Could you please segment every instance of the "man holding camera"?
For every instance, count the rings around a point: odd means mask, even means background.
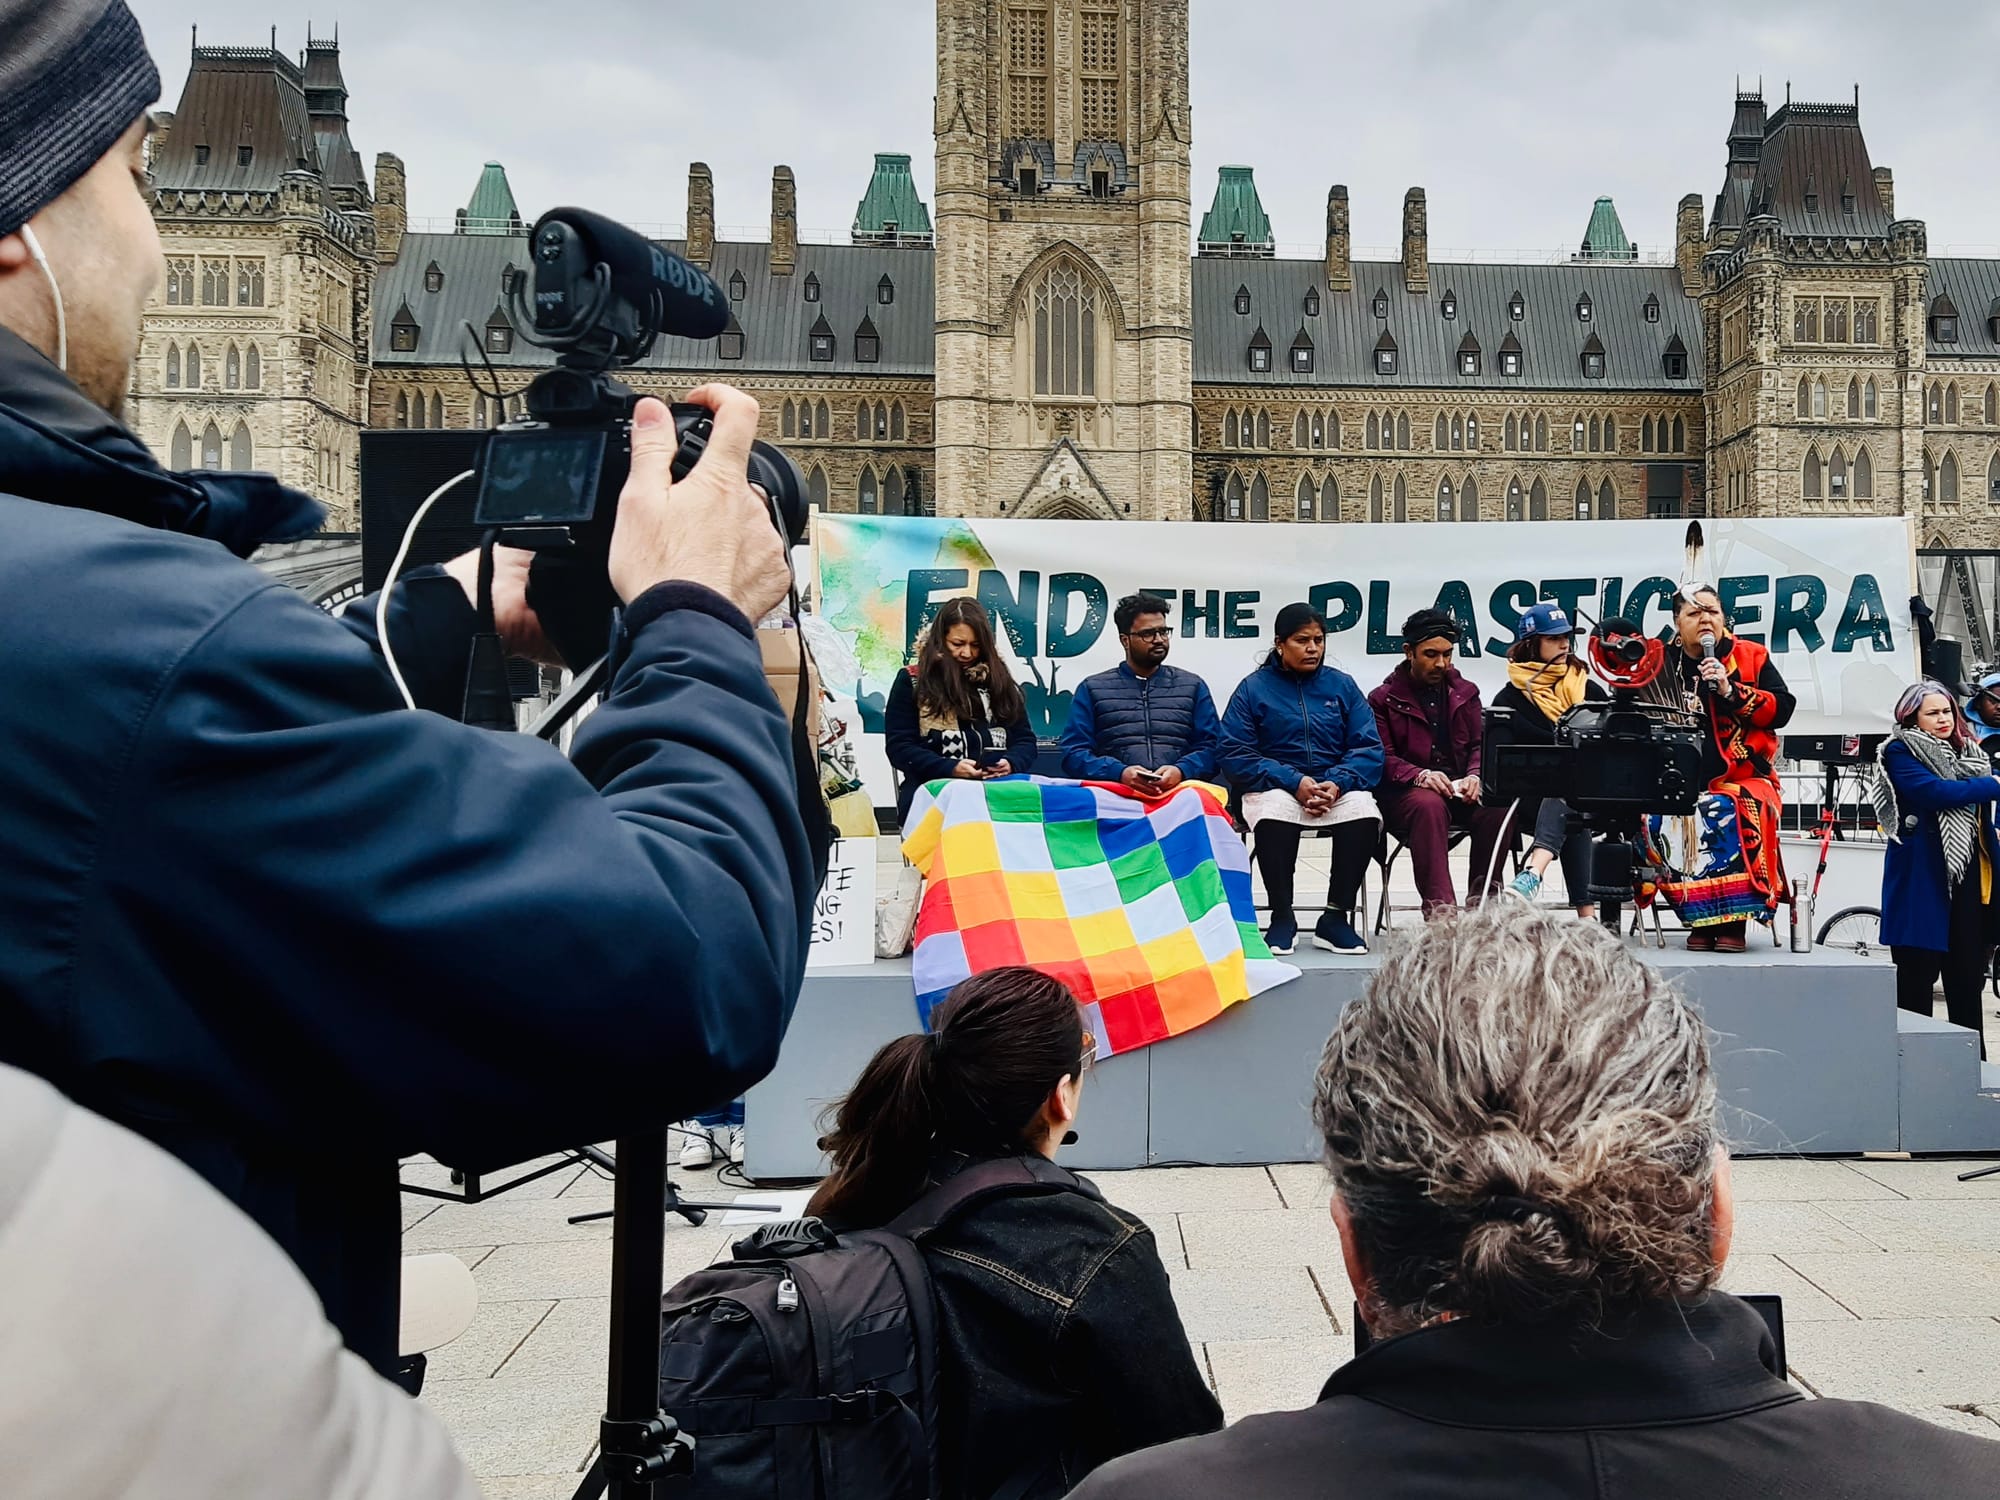
[[[565,760],[547,744],[405,710],[383,662],[366,603],[336,622],[241,559],[260,543],[311,533],[320,508],[264,475],[166,472],[119,421],[146,299],[163,272],[142,157],[158,77],[123,0],[0,0],[0,99],[11,122],[0,141],[0,626],[10,647],[0,741],[0,1058],[46,1076],[77,1101],[164,1145],[243,1208],[298,1262],[348,1345],[384,1371],[397,1359],[398,1158],[420,1151],[485,1171],[569,1144],[649,1129],[732,1097],[770,1068],[802,978],[815,873],[796,799],[786,720],[763,676],[752,624],[787,594],[788,559],[745,470],[758,407],[725,385],[690,393],[715,414],[711,445],[683,482],[669,480],[677,433],[665,405],[640,402],[608,570],[624,607],[608,688]],[[463,561],[398,585],[388,629],[419,705],[456,706],[475,624]],[[540,641],[518,553],[499,567],[495,614],[511,649]]]
[[[1144,796],[1165,796],[1185,781],[1214,779],[1221,727],[1209,687],[1199,675],[1166,665],[1172,636],[1166,600],[1143,592],[1121,599],[1113,616],[1126,656],[1122,664],[1086,678],[1076,690],[1062,737],[1064,775],[1077,779],[1121,782]]]

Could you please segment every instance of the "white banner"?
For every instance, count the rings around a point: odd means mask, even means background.
[[[1663,636],[1670,628],[1669,596],[1687,571],[1685,520],[1508,524],[1266,525],[987,520],[819,514],[814,517],[815,609],[855,648],[862,680],[844,687],[858,708],[863,774],[878,805],[894,800],[880,746],[881,704],[916,632],[947,598],[970,593],[986,604],[1042,739],[1059,736],[1077,682],[1123,659],[1111,614],[1122,595],[1150,591],[1172,602],[1172,663],[1203,675],[1223,711],[1235,686],[1267,653],[1276,612],[1290,601],[1310,601],[1328,616],[1329,660],[1372,690],[1401,659],[1400,622],[1415,610],[1434,606],[1457,614],[1464,628],[1459,667],[1489,696],[1506,681],[1504,657],[1519,613],[1533,602],[1556,601],[1585,623],[1622,615]],[[1765,643],[1799,704],[1788,734],[1881,732],[1919,660],[1907,602],[1915,590],[1913,538],[1907,518],[1705,519],[1703,575],[1715,582],[1742,638]]]

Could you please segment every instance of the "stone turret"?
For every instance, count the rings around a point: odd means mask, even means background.
[[[1428,293],[1430,282],[1427,237],[1427,207],[1425,190],[1421,187],[1413,187],[1406,193],[1403,207],[1402,260],[1406,290],[1412,293]]]
[[[1348,188],[1337,183],[1330,190],[1326,208],[1325,277],[1329,292],[1352,290],[1350,214]]]
[[[790,276],[796,271],[798,253],[798,239],[795,178],[789,166],[780,165],[774,169],[772,183],[769,265],[771,275]]]
[[[710,269],[714,257],[715,233],[714,185],[711,171],[706,163],[696,162],[689,165],[688,198],[685,255],[689,262],[704,270]]]
[[[398,155],[381,151],[375,161],[375,190],[372,208],[375,225],[378,262],[385,266],[394,264],[398,258],[404,236],[407,231],[406,180],[404,163]]]

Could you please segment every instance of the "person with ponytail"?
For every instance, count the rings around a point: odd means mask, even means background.
[[[1039,743],[1028,723],[1024,696],[999,656],[989,615],[974,598],[961,597],[947,600],[916,643],[914,662],[893,679],[884,709],[885,752],[898,777],[897,810],[899,823],[906,819],[918,788],[932,781],[954,778],[980,780],[1033,771]]]
[[[1313,1406],[1244,1417],[1220,1433],[1129,1456],[1096,1472],[1070,1500],[1354,1500],[1375,1496],[1533,1497],[1537,1500],[1820,1500],[1972,1500],[1995,1493],[2000,1444],[1870,1402],[1814,1398],[1789,1383],[1777,1343],[1757,1309],[1718,1289],[1732,1246],[1736,1203],[1707,1026],[1664,976],[1603,927],[1509,901],[1439,916],[1398,936],[1364,991],[1335,1020],[1312,1087],[1313,1113],[1330,1182],[1329,1226],[1370,1343],[1331,1373]]]
[[[1905,689],[1895,708],[1896,731],[1881,746],[1873,792],[1880,827],[1889,840],[1884,853],[1880,932],[1896,968],[1898,1006],[1925,1016],[1933,1015],[1933,990],[1942,976],[1949,1020],[1980,1039],[1980,1057],[1985,1058],[1981,1002],[1994,935],[1995,870],[2000,867],[2000,842],[1994,827],[2000,784],[1951,690],[1928,679]]]
[[[1509,743],[1554,745],[1557,722],[1578,704],[1609,698],[1573,649],[1575,627],[1566,611],[1556,604],[1538,604],[1523,612],[1516,625],[1517,641],[1508,653],[1508,684],[1496,693],[1491,707],[1508,712],[1506,736]],[[1533,828],[1533,840],[1522,869],[1507,889],[1530,902],[1538,894],[1548,867],[1560,861],[1569,898],[1581,918],[1593,918],[1596,906],[1587,899],[1594,840],[1582,817],[1560,798],[1545,798],[1521,804],[1516,825]]]
[[[832,1166],[807,1208],[837,1232],[882,1228],[955,1173],[998,1157],[1023,1157],[1035,1166],[1040,1189],[982,1198],[919,1240],[937,1297],[942,1369],[943,1456],[950,1500],[1056,1500],[1093,1468],[1126,1452],[1219,1428],[1222,1414],[1191,1352],[1152,1233],[1143,1221],[1108,1204],[1088,1181],[1049,1165],[1076,1120],[1082,1079],[1096,1050],[1074,996],[1062,982],[1028,968],[988,970],[959,984],[934,1012],[929,1033],[905,1036],[882,1046],[832,1113],[832,1129],[822,1142]]]

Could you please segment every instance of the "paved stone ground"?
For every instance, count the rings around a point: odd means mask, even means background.
[[[1792,1379],[1814,1395],[1883,1401],[1944,1425],[2000,1439],[2000,1177],[1961,1185],[1949,1161],[1755,1161],[1736,1164],[1740,1222],[1726,1287],[1784,1296]],[[567,1500],[591,1454],[602,1400],[611,1243],[606,1225],[568,1226],[567,1215],[609,1205],[610,1183],[589,1170],[560,1173],[500,1199],[469,1207],[405,1198],[405,1251],[450,1251],[472,1266],[482,1302],[468,1334],[433,1356],[424,1399],[443,1417],[493,1500]],[[1187,1331],[1231,1420],[1256,1411],[1308,1405],[1329,1372],[1351,1352],[1352,1302],[1316,1166],[1186,1168],[1095,1174],[1106,1195],[1152,1224]],[[712,1221],[699,1230],[670,1219],[663,1267],[669,1281],[707,1262],[741,1231]],[[411,1167],[409,1180],[441,1181],[441,1168]],[[705,1187],[713,1173],[677,1174]]]

